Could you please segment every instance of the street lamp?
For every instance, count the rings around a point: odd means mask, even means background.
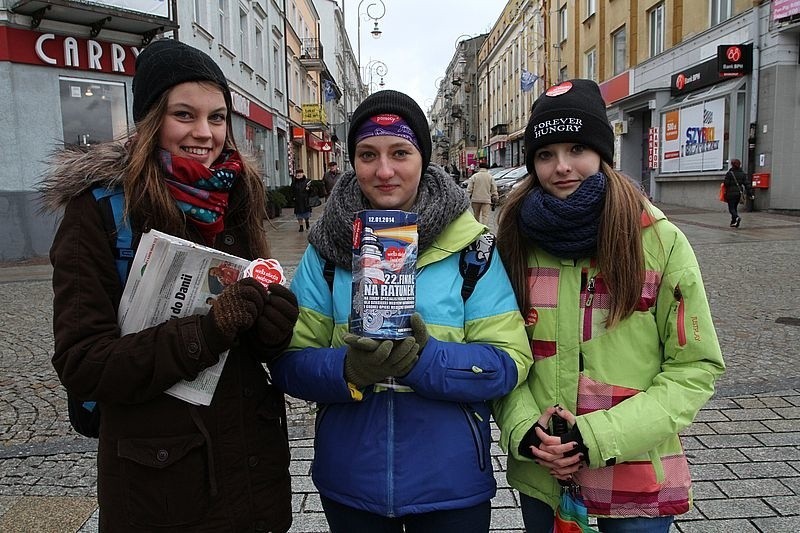
[[[370,33],[375,39],[380,38],[382,33],[377,22],[385,15],[386,9],[383,0],[369,0],[371,3],[367,4],[365,12],[368,18],[374,21],[374,25],[373,29]],[[358,5],[357,12],[357,38],[358,60],[359,67],[361,64],[361,7],[364,2],[368,0],[361,0]],[[374,14],[370,10],[373,8],[379,9],[379,11]]]
[[[381,60],[372,60],[365,65],[363,74],[364,78],[369,80],[367,84],[370,93],[372,93],[373,77],[373,73],[380,78],[377,85],[382,88],[385,86],[384,76],[388,75],[388,68]]]

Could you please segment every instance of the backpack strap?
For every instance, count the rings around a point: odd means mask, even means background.
[[[335,273],[335,268],[336,266],[334,262],[326,259],[324,266],[323,272],[323,276],[328,286],[332,295],[333,292],[333,288]]]
[[[459,270],[463,278],[461,293],[462,299],[465,303],[469,298],[473,292],[479,279],[483,276],[490,266],[492,257],[494,253],[496,241],[494,234],[487,232],[478,237],[475,241],[461,251],[459,266]]]
[[[125,204],[124,192],[121,186],[110,188],[99,186],[92,189],[92,193],[100,208],[105,228],[108,234],[115,239],[114,244],[116,265],[120,281],[124,288],[135,253],[133,246],[133,235],[129,222],[125,216],[124,210]]]

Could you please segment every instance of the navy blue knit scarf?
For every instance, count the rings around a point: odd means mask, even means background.
[[[523,200],[519,216],[520,227],[523,234],[535,244],[556,257],[570,259],[591,257],[596,253],[599,222],[606,190],[606,177],[601,171],[585,180],[567,199],[562,200],[546,192],[539,186],[531,190]]]

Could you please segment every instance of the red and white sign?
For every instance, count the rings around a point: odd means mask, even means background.
[[[34,65],[102,72],[132,76],[135,71],[135,60],[141,48],[117,43],[49,33],[42,33],[24,29],[1,26],[0,31],[0,60]]]
[[[657,169],[659,166],[659,129],[656,127],[651,127],[648,131],[648,168],[653,169]]]
[[[772,7],[773,21],[775,21],[795,15],[800,14],[800,0],[772,0]]]
[[[275,284],[286,285],[286,278],[283,269],[277,260],[271,258],[267,259],[263,259],[259,258],[252,261],[246,268],[243,273],[243,277],[251,277],[257,280],[266,288],[271,284]]]

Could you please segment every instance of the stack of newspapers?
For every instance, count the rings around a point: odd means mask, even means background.
[[[228,286],[240,278],[251,261],[154,230],[142,235],[120,303],[118,315],[122,335],[140,331],[172,319],[197,314],[206,314],[210,309],[214,299]],[[217,364],[202,371],[195,380],[178,382],[165,392],[170,395],[196,405],[206,405],[210,404],[227,356],[227,351],[221,354]]]

